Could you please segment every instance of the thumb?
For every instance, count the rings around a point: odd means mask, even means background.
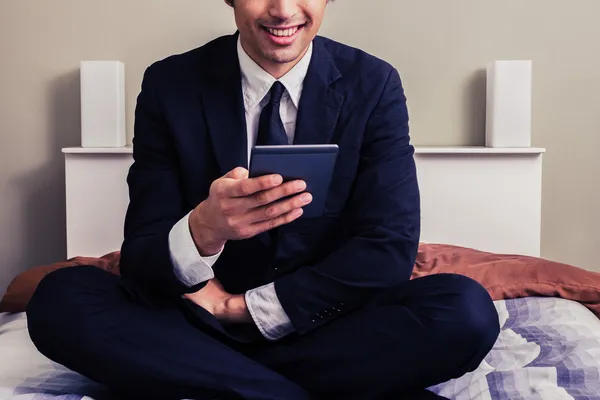
[[[236,180],[240,180],[248,178],[249,174],[248,170],[244,168],[240,167],[236,167],[236,168],[228,172],[225,176],[225,178],[233,179]]]

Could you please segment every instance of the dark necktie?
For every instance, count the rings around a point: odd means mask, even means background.
[[[288,145],[288,139],[280,114],[280,104],[285,88],[280,82],[276,81],[273,85],[270,91],[270,101],[263,109],[260,116],[258,134],[256,145]],[[279,229],[275,228],[267,232],[271,239],[271,251],[276,252],[278,233]]]
[[[282,83],[276,81],[273,85],[270,91],[270,101],[263,109],[260,116],[257,141],[256,145],[288,145],[288,138],[282,121],[280,115],[280,104],[285,88]]]

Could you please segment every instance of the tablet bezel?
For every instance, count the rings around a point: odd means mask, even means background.
[[[251,153],[251,160],[253,155],[260,155],[267,154],[271,155],[282,154],[310,154],[333,153],[338,153],[340,147],[336,144],[309,144],[307,145],[262,145],[253,147]]]

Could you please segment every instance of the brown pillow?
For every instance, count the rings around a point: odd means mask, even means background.
[[[540,258],[517,255],[497,254],[456,246],[441,244],[421,244],[419,250],[412,278],[439,273],[455,273],[467,276],[481,283],[487,290],[494,300],[509,299],[532,296],[549,297],[557,297],[579,302],[592,311],[596,316],[600,317],[600,273],[585,270],[577,267]]]
[[[63,262],[59,262],[48,265],[34,267],[23,272],[14,278],[8,287],[0,303],[0,312],[21,312],[25,310],[28,303],[39,283],[47,274],[58,269],[84,265],[94,266],[118,275],[119,273],[119,266],[120,252],[117,251],[98,258],[94,257],[76,257]]]
[[[510,255],[485,252],[463,247],[441,244],[420,244],[412,278],[441,273],[456,273],[470,277],[483,285],[494,300],[498,300],[532,296],[558,297],[581,302],[600,318],[600,274],[569,265],[538,258],[519,255]],[[0,303],[0,312],[19,312],[24,311],[29,300],[42,278],[56,269],[82,265],[92,265],[119,275],[119,265],[120,253],[116,251],[99,258],[85,257],[76,257],[66,261],[44,266],[35,267],[20,274],[12,281]]]

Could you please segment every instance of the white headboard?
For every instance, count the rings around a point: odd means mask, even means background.
[[[422,211],[422,242],[453,244],[491,252],[540,256],[542,179],[542,160],[544,149],[534,148],[499,148],[469,147],[443,148],[417,148],[416,159],[421,193]]]
[[[532,148],[440,147],[417,147],[415,157],[417,165],[422,204],[422,242],[453,244],[493,252],[540,256],[542,156],[545,149]],[[120,249],[123,233],[123,223],[128,201],[126,178],[132,159],[132,148],[76,148],[64,148],[66,168],[67,257],[86,256],[97,257]]]

